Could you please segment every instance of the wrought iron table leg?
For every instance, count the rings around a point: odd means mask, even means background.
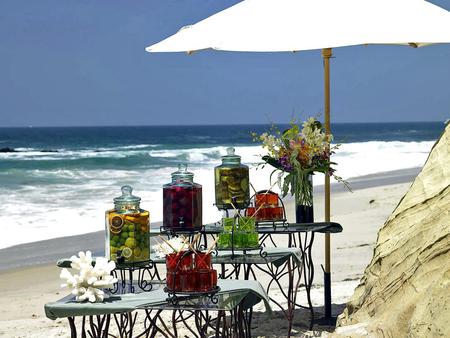
[[[174,334],[172,334],[167,326],[162,320],[160,316],[162,310],[156,310],[156,314],[152,317],[151,312],[153,311],[145,309],[146,318],[144,324],[145,329],[144,334],[145,332],[145,337],[151,337],[151,338],[155,337],[158,332],[162,334],[162,335],[167,338],[171,337],[174,338],[177,336]],[[162,324],[162,329],[157,323],[158,319],[160,320]],[[149,324],[146,324],[148,320]]]
[[[289,321],[288,328],[288,338],[290,338],[292,329],[294,315],[295,307],[295,303],[293,300],[293,272],[291,264],[291,258],[289,258],[288,263],[288,269],[289,273],[288,280],[288,289],[287,293],[288,297],[287,301],[288,305],[288,323]]]
[[[312,329],[314,320],[314,309],[312,304],[311,295],[311,289],[314,278],[314,267],[312,255],[312,248],[314,241],[314,232],[310,232],[312,233],[305,233],[305,238],[303,242],[300,233],[298,234],[299,246],[302,252],[302,263],[303,273],[308,304],[309,309],[311,318],[310,319],[310,324],[309,328]],[[309,240],[308,238],[308,234],[310,234]]]
[[[130,268],[129,271],[129,293],[134,293],[135,289],[134,291],[133,280],[133,269]]]
[[[69,324],[71,332],[71,338],[77,338],[77,332],[75,324],[75,320],[74,317],[68,317]]]
[[[293,270],[291,264],[291,258],[289,258],[288,263],[288,273],[289,271],[288,280],[287,302],[288,304],[288,338],[290,338],[292,330],[294,314],[295,310],[295,303],[293,300]],[[292,244],[293,239],[295,242],[295,238],[291,235],[289,235],[288,242],[288,246],[291,247],[293,243]]]
[[[88,333],[90,338],[104,338],[109,336],[109,331],[110,321],[111,315],[86,316],[81,317],[81,328],[79,332],[81,338],[86,338]],[[71,338],[77,338],[78,336],[75,320],[76,317],[68,317],[69,324],[71,333]],[[86,320],[87,318],[88,329],[86,329]]]

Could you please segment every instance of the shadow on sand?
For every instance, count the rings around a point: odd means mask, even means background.
[[[283,312],[281,311],[273,311],[273,316],[269,318],[267,314],[260,312],[253,312],[252,329],[252,337],[281,338],[287,337],[287,333],[289,324]],[[309,310],[303,309],[296,309],[294,315],[294,320],[291,337],[321,337],[324,332],[333,332],[335,329],[335,324],[323,324],[321,320],[323,317],[324,310],[323,306],[314,307],[314,314],[315,320],[312,331],[309,329],[310,321],[310,314]],[[332,312],[335,317],[344,311],[346,304],[332,304]]]

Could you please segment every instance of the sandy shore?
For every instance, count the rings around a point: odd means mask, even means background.
[[[60,257],[67,257],[81,250],[91,249],[95,254],[103,251],[103,232],[88,234],[26,244],[0,250],[0,337],[68,337],[68,328],[65,320],[52,321],[46,318],[43,311],[43,305],[47,302],[54,301],[62,297],[66,292],[59,289],[59,270],[53,263]],[[333,186],[332,203],[332,219],[344,227],[343,233],[332,236],[332,272],[334,313],[338,314],[342,309],[346,301],[352,294],[371,257],[378,229],[390,214],[406,191],[419,169],[410,169],[362,177],[351,181],[354,192],[350,193],[338,186]],[[322,274],[320,266],[323,262],[324,235],[318,234],[315,239],[314,258],[316,275],[315,282],[316,286],[313,291],[313,301],[319,312],[322,301]],[[255,317],[254,337],[283,337],[284,320],[280,318],[267,321],[265,317],[257,313]],[[299,312],[297,323],[298,336],[318,336],[331,328],[320,328],[314,332],[307,331],[302,316]],[[315,194],[315,220],[323,220],[323,195],[318,187]]]

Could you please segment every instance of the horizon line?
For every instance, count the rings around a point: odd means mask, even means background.
[[[276,122],[272,123],[241,123],[207,124],[164,124],[142,125],[125,125],[121,124],[113,125],[57,125],[53,126],[47,125],[40,125],[36,126],[30,125],[4,126],[0,126],[0,129],[4,129],[35,128],[67,128],[113,128],[128,127],[132,128],[151,127],[205,127],[228,126],[255,126],[262,125],[260,126],[281,125],[288,125],[289,122]],[[356,122],[332,122],[331,125],[350,124],[391,124],[414,123],[441,123],[445,124],[447,122],[444,120],[430,120],[426,121],[388,121],[384,122],[378,121]]]

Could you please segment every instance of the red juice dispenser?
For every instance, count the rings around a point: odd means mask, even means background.
[[[202,226],[202,185],[193,182],[194,174],[187,171],[187,165],[180,164],[177,171],[172,173],[172,182],[168,183],[163,186],[163,229],[172,232],[192,232],[201,230]]]

